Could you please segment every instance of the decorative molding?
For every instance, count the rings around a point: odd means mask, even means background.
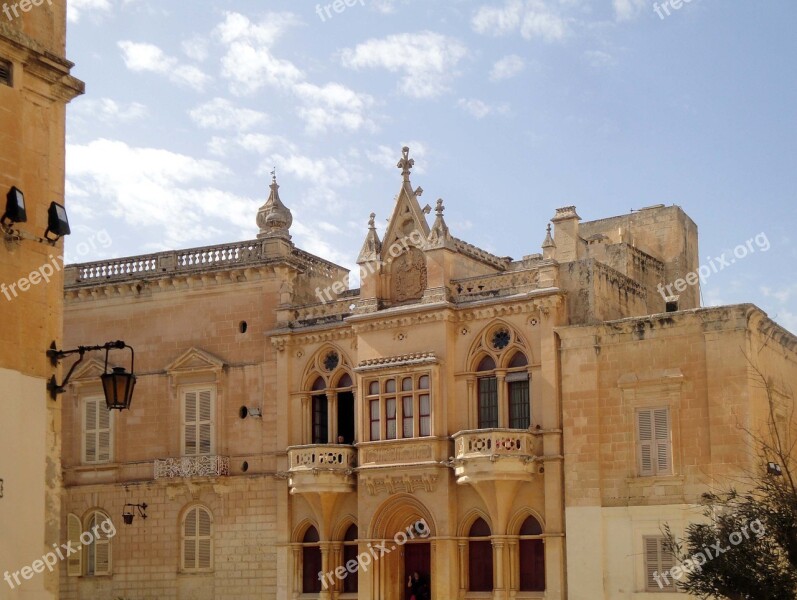
[[[226,364],[222,359],[196,347],[192,347],[186,351],[164,369],[171,376],[200,372],[213,372],[217,373],[224,369]]]
[[[379,369],[399,367],[414,366],[425,364],[434,364],[439,362],[437,356],[432,352],[426,352],[422,353],[414,353],[396,356],[375,358],[361,361],[355,369],[355,372],[366,372]]]
[[[360,483],[365,485],[370,496],[375,496],[383,494],[392,495],[400,493],[408,493],[413,494],[418,490],[423,490],[432,494],[436,489],[439,475],[432,473],[422,473],[412,474],[406,473],[401,475],[360,475]]]
[[[209,477],[228,476],[230,472],[229,465],[230,461],[229,457],[211,455],[207,456],[187,457],[161,459],[156,459],[154,463],[154,479],[172,478]]]

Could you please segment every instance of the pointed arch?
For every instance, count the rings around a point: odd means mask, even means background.
[[[485,521],[492,531],[492,522],[487,512],[480,508],[473,508],[465,514],[459,524],[457,532],[458,537],[469,537],[470,530],[474,523],[480,518]]]
[[[417,498],[411,494],[401,493],[386,500],[375,512],[371,522],[370,539],[392,539],[399,531],[405,531],[423,519],[429,532],[429,537],[436,537],[436,525],[431,513],[425,505]]]
[[[498,318],[491,321],[478,332],[468,351],[465,371],[476,372],[476,367],[486,354],[492,356],[499,368],[503,368],[511,359],[517,351],[523,352],[530,364],[534,361],[532,354],[532,348],[528,341],[518,328],[503,319]],[[493,343],[492,337],[501,330],[505,330],[510,335],[507,345],[503,347],[496,347]],[[505,339],[501,337],[501,344]]]
[[[332,539],[338,541],[343,541],[348,530],[353,524],[356,528],[358,525],[357,520],[355,516],[351,514],[347,514],[340,519],[332,531]]]
[[[539,524],[542,532],[545,532],[545,524],[544,520],[539,513],[528,507],[523,507],[514,514],[510,520],[507,527],[507,534],[515,536],[520,535],[520,531],[523,525],[529,517],[534,518]]]
[[[306,534],[311,527],[316,529],[316,531],[320,531],[319,530],[318,524],[310,518],[305,518],[294,528],[292,537],[291,541],[294,543],[302,543]]]

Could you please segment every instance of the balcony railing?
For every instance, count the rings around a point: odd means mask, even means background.
[[[536,472],[535,463],[542,454],[542,435],[538,432],[523,430],[500,429],[465,430],[454,435],[455,449],[455,473],[459,483],[475,483],[479,481],[505,479],[515,480],[526,479]]]
[[[230,461],[228,457],[213,455],[204,456],[156,459],[154,466],[154,479],[167,478],[214,477],[223,476],[228,476],[230,472]]]
[[[354,491],[356,487],[356,479],[354,472],[356,465],[357,452],[354,447],[343,445],[325,444],[292,447],[288,449],[289,471],[289,486],[292,493],[345,493]]]

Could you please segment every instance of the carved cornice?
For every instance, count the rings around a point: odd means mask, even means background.
[[[424,364],[433,364],[438,362],[437,356],[432,352],[426,352],[424,353],[416,353],[372,359],[361,361],[354,370],[357,372],[364,372],[379,369],[398,367],[413,366]]]
[[[327,342],[334,342],[344,340],[353,340],[355,336],[353,331],[350,326],[343,324],[338,324],[337,326],[309,332],[304,331],[295,333],[288,329],[277,330],[269,333],[271,340],[272,347],[281,353],[287,348],[298,347]]]

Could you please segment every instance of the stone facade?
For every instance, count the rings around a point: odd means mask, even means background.
[[[63,204],[64,192],[65,103],[82,92],[83,84],[69,75],[72,64],[64,58],[66,17],[63,3],[43,4],[10,19],[0,18],[0,215],[6,211],[6,195],[13,186],[23,192],[28,222],[3,224],[0,266],[0,311],[4,324],[0,331],[0,397],[3,409],[0,425],[0,567],[10,579],[0,582],[0,599],[31,598],[58,598],[58,564],[53,571],[31,571],[33,562],[43,556],[60,539],[61,471],[60,452],[61,406],[48,395],[46,381],[57,372],[44,355],[52,342],[61,345],[63,293],[63,241],[52,245],[40,239],[48,225],[48,207],[53,200]]]
[[[756,463],[733,423],[760,424],[766,399],[754,387],[741,348],[761,356],[761,365],[786,388],[795,381],[795,339],[751,305],[701,310],[697,286],[665,299],[658,287],[697,269],[697,228],[679,207],[652,207],[627,216],[582,223],[574,206],[557,209],[540,251],[517,260],[494,255],[454,237],[446,224],[444,202],[438,200],[431,226],[410,179],[413,162],[406,147],[399,163],[403,180],[384,237],[378,235],[372,214],[360,256],[361,288],[348,290],[346,270],[298,250],[290,240],[291,216],[272,181],[270,198],[258,214],[259,239],[233,244],[73,266],[66,271],[66,339],[123,339],[135,348],[138,379],[132,410],[98,424],[90,410],[103,363],[85,364],[64,400],[64,531],[101,513],[116,524],[107,561],[89,553],[61,577],[63,598],[320,598],[405,599],[408,576],[416,570],[429,579],[433,598],[598,599],[667,597],[651,590],[642,545],[667,520],[682,528],[696,499],[706,487]],[[650,464],[640,424],[655,418],[656,464]],[[356,580],[345,567],[361,554]],[[122,525],[122,512],[134,513],[132,525]],[[131,505],[146,503],[147,520]]]

